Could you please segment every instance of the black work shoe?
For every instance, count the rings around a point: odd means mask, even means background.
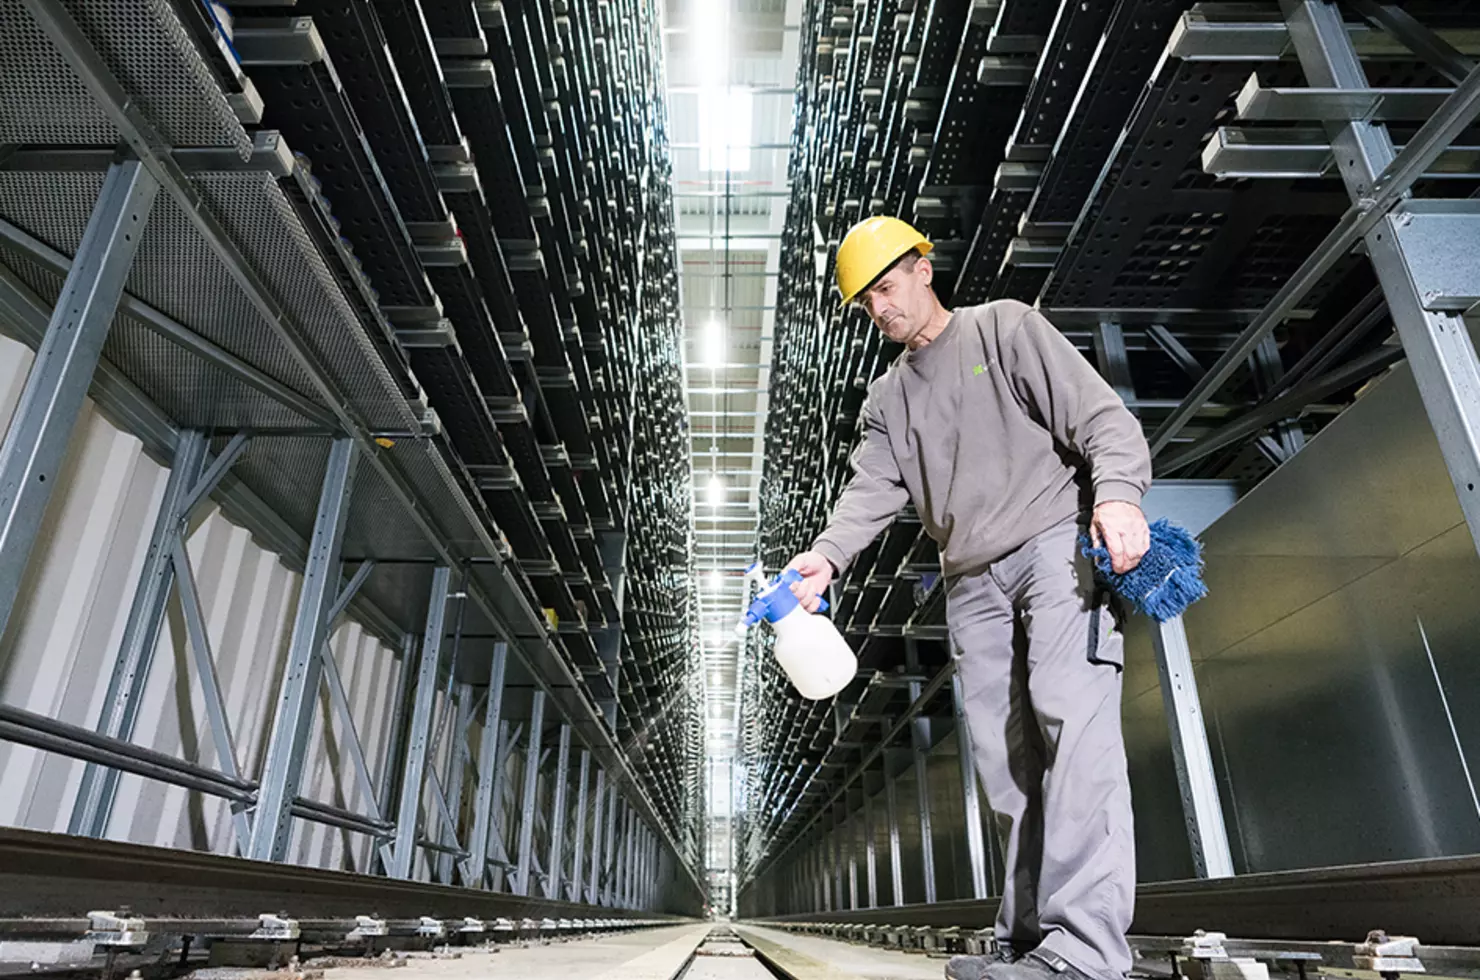
[[[1030,952],[1011,962],[990,964],[982,975],[983,980],[1095,980],[1056,954],[1042,949]]]
[[[960,955],[952,957],[947,963],[945,969],[945,980],[984,980],[989,974],[990,969],[1015,962],[1018,958],[1012,948],[1001,944],[995,944],[991,953],[984,955]]]

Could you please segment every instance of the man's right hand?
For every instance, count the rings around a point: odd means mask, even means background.
[[[792,584],[791,589],[798,598],[802,607],[810,613],[815,613],[819,609],[821,595],[829,587],[834,575],[834,568],[830,561],[817,551],[809,551],[796,556],[786,568],[798,570],[803,575],[803,582]]]

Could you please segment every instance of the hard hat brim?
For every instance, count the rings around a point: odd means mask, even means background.
[[[895,267],[898,262],[911,252],[915,252],[923,258],[933,251],[934,247],[932,243],[923,238],[918,242],[905,248],[888,260],[874,277],[850,294],[843,297],[840,304],[840,308],[845,308],[859,295],[866,292],[884,276]]]

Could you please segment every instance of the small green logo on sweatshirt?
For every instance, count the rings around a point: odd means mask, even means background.
[[[979,364],[974,366],[972,370],[973,375],[980,375],[986,372],[986,368],[983,364]]]

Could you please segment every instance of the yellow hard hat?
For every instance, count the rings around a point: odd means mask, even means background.
[[[861,221],[850,229],[838,249],[835,267],[837,282],[844,306],[850,302],[892,264],[912,249],[924,256],[934,247],[918,230],[900,219],[888,216],[874,216]]]

